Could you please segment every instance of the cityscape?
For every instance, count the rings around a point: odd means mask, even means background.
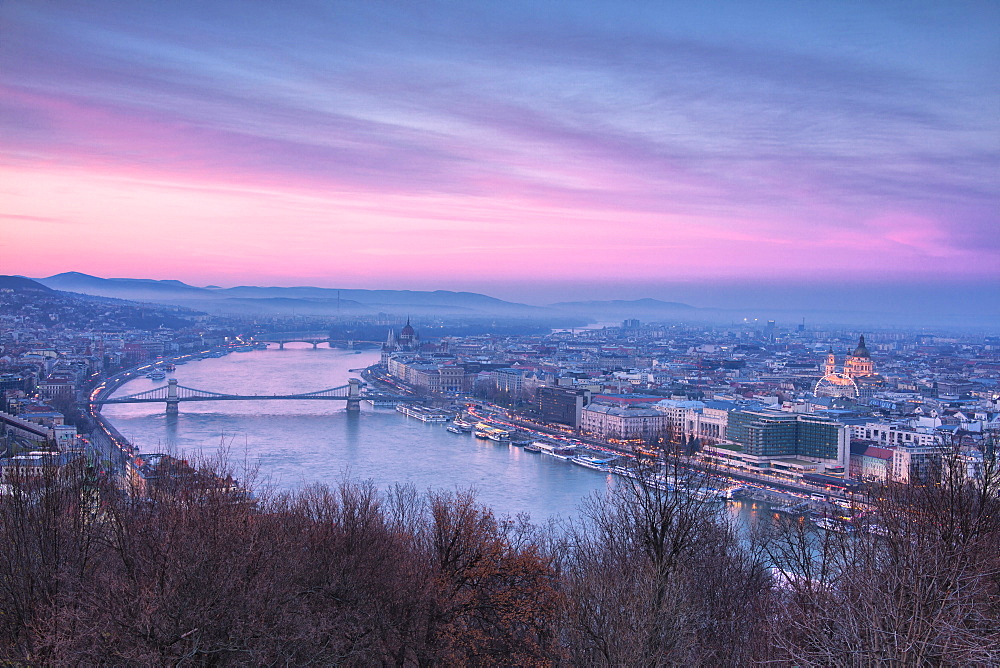
[[[257,2],[96,3],[8,3],[0,6],[0,603],[0,663],[13,665],[782,666],[1000,666],[1000,326],[998,6],[987,2],[824,5],[787,2],[509,4]]]
[[[1000,336],[977,332],[935,333],[884,330],[859,334],[845,329],[770,321],[732,324],[646,323],[636,320],[540,332],[427,337],[427,332],[449,327],[449,317],[426,318],[427,330],[400,315],[334,319],[212,317],[182,309],[53,290],[31,279],[7,277],[3,289],[3,417],[8,430],[4,471],[24,460],[66,462],[72,453],[93,455],[110,474],[141,480],[143,455],[99,414],[104,402],[130,402],[110,392],[137,375],[160,380],[161,390],[148,390],[130,401],[160,403],[175,414],[186,400],[258,399],[258,390],[221,398],[218,392],[166,394],[175,363],[255,349],[285,349],[284,345],[378,351],[378,361],[338,391],[311,397],[343,401],[347,410],[359,410],[362,402],[378,407],[427,405],[440,420],[454,418],[473,406],[486,409],[525,437],[570,436],[583,455],[591,444],[601,452],[628,455],[659,443],[681,448],[698,462],[731,473],[730,477],[841,500],[850,489],[872,482],[937,483],[944,454],[956,454],[967,476],[981,476],[987,444],[1000,427]],[[38,439],[56,450],[39,452],[30,444]],[[354,332],[370,340],[344,338]]]

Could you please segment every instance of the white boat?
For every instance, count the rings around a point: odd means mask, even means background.
[[[723,497],[728,500],[734,500],[744,492],[747,488],[738,486],[734,487],[728,488],[723,491]]]
[[[499,442],[509,439],[510,433],[505,430],[486,423],[481,422],[476,424],[474,429],[474,433],[477,438],[487,439]]]
[[[841,533],[847,533],[852,527],[846,523],[830,517],[821,517],[813,520],[814,524],[818,527],[826,531]]]
[[[147,378],[155,380],[162,380],[166,378],[166,373],[161,370],[156,370],[146,374]]]
[[[451,433],[460,434],[464,433],[463,430],[458,427],[454,425],[451,425],[446,428],[446,432],[447,431]]]
[[[580,455],[571,458],[570,460],[575,464],[591,469],[603,472],[609,472],[611,469],[610,463],[613,459],[605,459],[584,455]]]
[[[709,487],[702,487],[696,489],[688,490],[688,494],[694,499],[702,501],[718,501],[720,502],[724,500],[724,492],[721,490]]]
[[[450,418],[450,413],[438,409],[417,405],[397,404],[396,411],[413,418],[426,422],[448,422]]]
[[[541,453],[558,459],[569,460],[574,457],[576,450],[575,446],[566,446],[545,441],[535,441],[532,445],[536,446]]]

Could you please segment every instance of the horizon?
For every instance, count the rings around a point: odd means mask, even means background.
[[[6,273],[45,277],[72,268],[93,275],[176,279],[198,285],[311,285],[350,288],[466,289],[508,299],[573,300],[572,285],[603,298],[685,300],[678,291],[719,285],[721,301],[737,299],[738,286],[816,286],[815,299],[838,299],[836,285],[872,285],[913,302],[922,290],[978,293],[981,305],[1000,278],[997,226],[1000,123],[997,119],[1000,5],[877,2],[855,7],[773,2],[696,7],[681,3],[636,3],[628,8],[599,0],[554,8],[526,4],[410,7],[381,2],[339,6],[301,0],[281,6],[242,4],[237,22],[226,2],[176,3],[126,8],[114,3],[2,5],[0,179],[5,183],[0,219]]]
[[[944,321],[951,316],[963,316],[960,326],[996,326],[1000,321],[1000,285],[991,283],[883,284],[848,282],[800,285],[749,283],[706,283],[692,282],[663,285],[532,285],[454,286],[382,286],[310,285],[290,282],[286,285],[256,285],[246,282],[223,285],[203,284],[175,278],[150,278],[142,276],[102,277],[71,270],[60,274],[75,274],[108,280],[122,279],[129,280],[178,281],[191,287],[228,289],[238,287],[283,288],[321,288],[331,290],[373,290],[430,292],[437,291],[478,294],[509,302],[544,307],[563,302],[587,302],[636,301],[646,299],[680,303],[703,311],[702,316],[712,311],[731,312],[743,311],[750,317],[767,314],[786,316],[798,322],[799,318],[816,318],[825,323],[839,322],[838,317],[856,318],[863,315],[907,316],[908,326],[913,326],[923,317],[927,326],[955,325]],[[28,277],[45,281],[50,277]]]

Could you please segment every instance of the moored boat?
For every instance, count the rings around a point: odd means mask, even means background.
[[[809,504],[804,502],[792,505],[787,505],[773,506],[771,510],[775,513],[793,516],[801,516],[806,515],[809,511]]]
[[[536,441],[532,444],[537,446],[542,454],[554,457],[558,459],[567,460],[572,459],[577,450],[575,446],[565,446],[561,444],[544,441]]]
[[[610,472],[613,459],[609,458],[601,458],[585,455],[579,455],[571,458],[570,461],[575,464],[591,469],[603,472]]]
[[[479,438],[492,440],[498,442],[507,440],[510,435],[508,431],[484,422],[476,423],[474,431],[475,436]]]
[[[697,500],[703,501],[720,502],[724,500],[724,492],[718,489],[709,487],[699,487],[701,488],[687,490],[687,493],[693,498]]]
[[[854,528],[849,524],[831,517],[820,517],[813,520],[814,524],[818,527],[826,531],[841,533],[846,533]]]

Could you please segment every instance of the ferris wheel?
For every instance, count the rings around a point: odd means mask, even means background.
[[[824,376],[818,380],[814,388],[814,396],[844,397],[853,399],[859,397],[859,388],[852,378],[842,373],[832,373]]]

